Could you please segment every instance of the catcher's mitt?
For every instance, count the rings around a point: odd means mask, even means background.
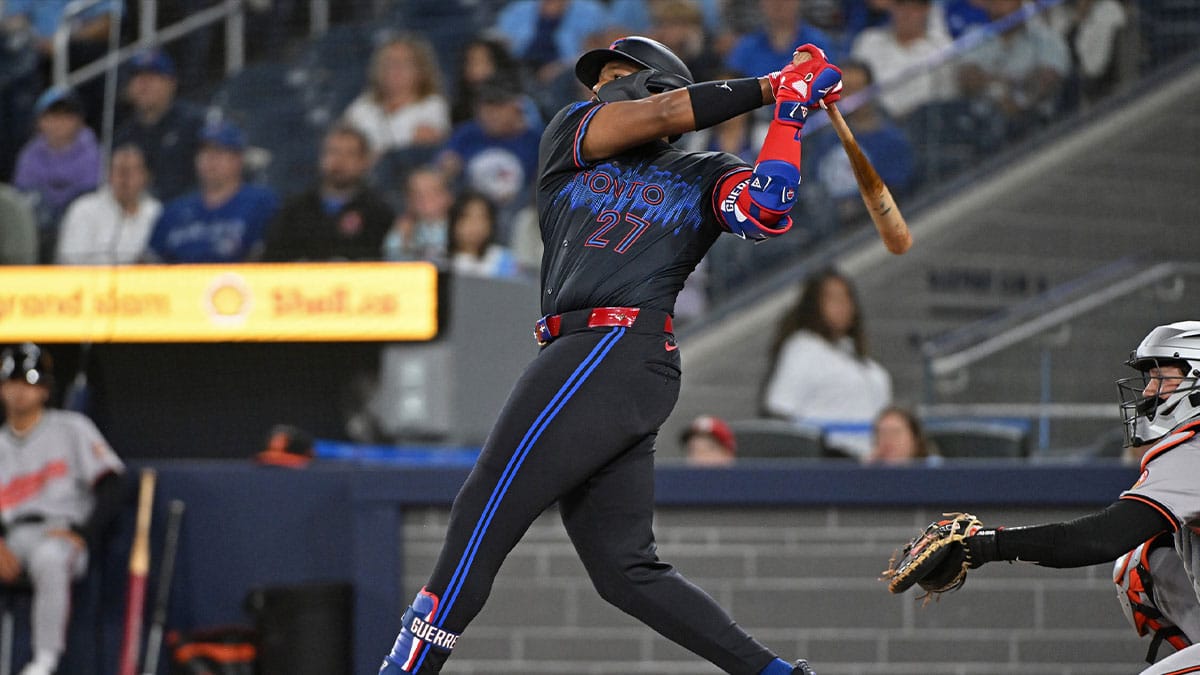
[[[883,572],[883,577],[888,583],[888,590],[895,594],[902,593],[915,584],[920,585],[926,592],[921,598],[927,602],[930,597],[937,599],[940,594],[958,589],[964,584],[970,561],[970,551],[963,539],[979,531],[983,526],[977,517],[966,513],[945,513],[948,518],[930,523],[921,534],[910,541],[899,555],[894,555],[890,560],[888,569]]]

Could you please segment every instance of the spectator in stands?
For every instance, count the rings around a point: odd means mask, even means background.
[[[1050,12],[1050,20],[1054,28],[1070,46],[1074,68],[1078,77],[1080,94],[1085,101],[1091,102],[1099,99],[1111,92],[1120,78],[1118,53],[1123,52],[1120,35],[1127,22],[1126,10],[1119,0],[1080,0],[1055,5]]]
[[[672,5],[680,4],[677,0],[609,0],[611,24],[621,28],[630,34],[645,34],[652,31],[652,26],[656,19],[655,14]],[[682,2],[696,8],[702,15],[704,31],[715,34],[726,28],[723,10],[728,10],[724,5],[731,4],[718,0],[682,0]]]
[[[457,127],[437,162],[452,184],[484,194],[495,203],[500,212],[500,237],[506,241],[511,231],[509,225],[516,212],[531,201],[533,180],[537,170],[538,150],[542,127],[531,125],[524,106],[519,84],[514,80],[495,80],[482,87],[475,117]]]
[[[611,22],[606,7],[595,0],[517,0],[504,7],[496,18],[495,31],[507,39],[514,54],[533,74],[538,83],[548,83],[567,70],[582,51],[587,36],[608,26]]]
[[[985,8],[989,0],[944,0],[942,10],[947,30],[952,39],[956,40],[973,27],[984,25],[991,21]]]
[[[424,39],[409,35],[399,35],[385,41],[375,51],[370,62],[367,89],[351,103],[344,114],[345,121],[362,130],[371,142],[373,150],[378,153],[418,146],[437,146],[446,139],[451,128],[449,105],[442,92],[442,75],[430,44]]]
[[[859,145],[894,194],[903,194],[912,181],[914,172],[914,154],[912,146],[903,132],[891,122],[873,99],[863,99],[863,103],[845,115]],[[823,133],[810,135],[805,150],[808,178],[822,187],[834,203],[839,221],[843,224],[849,223],[866,213],[849,160],[836,135],[830,129]],[[871,69],[863,62],[847,61],[842,64],[843,96],[848,105],[850,97],[866,91],[873,82]]]
[[[760,27],[755,31],[744,36],[736,42],[726,60],[726,66],[741,76],[756,76],[774,71],[790,62],[793,51],[799,45],[810,43],[822,48],[831,62],[838,62],[840,56],[831,37],[803,20],[803,0],[759,0],[761,15]]]
[[[797,304],[780,322],[770,352],[770,366],[763,399],[763,410],[768,415],[826,427],[828,444],[861,459],[870,451],[869,429],[874,419],[884,407],[891,403],[891,377],[885,369],[868,356],[860,308],[850,279],[835,271],[827,270],[815,274],[804,282]]]
[[[939,23],[931,22],[932,0],[893,0],[889,10],[891,20],[887,25],[865,29],[854,41],[851,51],[851,56],[869,67],[880,88],[879,98],[885,111],[895,119],[901,119],[922,104],[952,98],[955,94],[954,73],[947,67],[932,69],[926,64],[951,44],[951,39]]]
[[[476,113],[480,87],[497,78],[510,80],[519,78],[520,66],[505,42],[501,38],[487,34],[475,37],[465,45],[459,60],[459,67],[454,95],[451,107],[451,121],[456,126],[474,117]]]
[[[55,261],[60,264],[100,265],[109,264],[127,264],[137,262],[142,256],[154,225],[162,211],[162,203],[147,192],[150,177],[143,152],[137,145],[119,146],[112,154],[107,185],[74,201],[63,216]]]
[[[885,408],[877,415],[872,427],[872,445],[871,452],[865,459],[867,464],[900,465],[916,462],[926,462],[937,455],[930,450],[930,445],[923,431],[921,423],[914,413],[905,408],[893,405]]]
[[[34,124],[33,104],[43,88],[43,80],[38,68],[38,56],[33,44],[33,39],[29,27],[13,26],[7,21],[0,21],[0,109],[3,113],[3,122],[0,126],[0,182],[11,182],[13,170],[18,152],[31,135]]]
[[[448,247],[451,269],[458,274],[487,277],[515,277],[520,273],[515,256],[506,247],[497,243],[497,209],[488,197],[477,192],[467,191],[459,195],[449,213]]]
[[[195,161],[199,189],[168,203],[153,230],[145,258],[151,262],[182,263],[213,263],[255,260],[260,256],[266,227],[279,209],[279,200],[274,192],[264,187],[245,184],[243,180],[243,153],[247,145],[242,130],[228,121],[213,121],[200,131],[200,148]]]
[[[53,87],[44,92],[35,103],[38,133],[24,147],[19,155],[14,178],[15,187],[33,196],[39,229],[39,261],[48,262],[53,258],[59,221],[68,204],[78,196],[96,188],[99,182],[101,158],[95,133],[85,124],[83,106],[76,93],[69,88]]]
[[[6,32],[27,31],[31,36],[38,59],[42,82],[50,82],[53,53],[53,37],[72,0],[7,0],[0,3],[0,13]],[[119,21],[124,8],[122,0],[100,0],[75,15],[70,22],[68,49],[68,62],[76,68],[101,58],[107,50],[112,22]],[[88,125],[99,129],[101,122],[104,80],[99,78],[80,86],[80,105]]]
[[[963,93],[969,97],[990,99],[1005,116],[1010,136],[1019,136],[1045,121],[1058,109],[1062,86],[1070,71],[1070,57],[1068,49],[1062,38],[1037,17],[1015,24],[965,55],[958,75]],[[987,0],[986,8],[991,21],[997,21],[1021,10],[1023,0]]]
[[[650,36],[666,45],[686,63],[696,82],[714,80],[717,71],[722,67],[720,54],[713,48],[707,32],[702,8],[692,0],[661,0],[650,5],[651,24],[649,28]]]
[[[156,49],[138,52],[129,62],[130,78],[124,91],[131,108],[131,116],[117,128],[113,139],[116,145],[131,143],[138,145],[142,150],[154,181],[151,190],[160,200],[169,201],[195,188],[195,157],[199,147],[199,135],[205,121],[202,109],[176,99],[178,83],[174,61],[164,52]]]
[[[680,441],[683,446],[686,461],[689,465],[705,467],[719,467],[732,465],[736,461],[737,447],[735,435],[727,423],[719,417],[705,415],[695,418],[681,436]]]
[[[31,265],[37,263],[38,245],[36,218],[26,196],[7,184],[0,184],[0,265]]]
[[[398,261],[425,260],[441,264],[446,261],[448,248],[448,228],[449,212],[454,200],[454,194],[441,171],[431,166],[422,166],[411,171],[405,179],[404,210],[396,219],[384,242],[384,257],[389,260]]]
[[[287,200],[267,231],[264,259],[268,261],[326,260],[378,260],[382,258],[383,241],[395,217],[392,207],[366,183],[366,179],[371,168],[372,154],[368,139],[358,128],[340,123],[326,132],[321,149],[319,184]]]
[[[886,26],[891,19],[889,10],[893,0],[845,0],[843,4],[844,8],[844,33],[843,44],[852,45],[859,35],[866,29]]]

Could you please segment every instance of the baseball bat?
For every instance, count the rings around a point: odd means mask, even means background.
[[[135,533],[130,555],[124,631],[118,675],[137,675],[138,656],[141,650],[141,636],[145,603],[145,593],[149,564],[149,533],[156,478],[156,472],[150,468],[141,471]]]
[[[835,104],[822,101],[821,105],[825,109],[849,159],[861,197],[879,235],[887,249],[894,254],[903,254],[911,247],[912,237],[906,222],[888,188],[859,146],[848,125]],[[792,63],[801,63],[812,58],[807,52],[796,52]]]
[[[142,675],[156,675],[165,626],[183,515],[185,510],[185,503],[181,500],[176,499],[169,502],[168,517],[151,624],[148,634],[142,671]]]

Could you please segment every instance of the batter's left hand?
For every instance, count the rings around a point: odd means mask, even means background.
[[[768,76],[777,101],[796,102],[806,108],[811,108],[821,103],[832,103],[840,99],[840,93],[842,89],[841,72],[839,68],[828,62],[823,51],[814,45],[806,44],[797,48],[793,54],[792,62],[781,70]]]
[[[85,541],[79,534],[72,530],[66,529],[54,529],[47,532],[48,535],[63,539],[71,543],[80,551],[85,551],[87,547]]]

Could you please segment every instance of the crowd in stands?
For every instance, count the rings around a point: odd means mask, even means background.
[[[658,38],[680,54],[699,80],[763,75],[785,64],[797,43],[814,42],[844,69],[843,107],[864,149],[896,195],[902,198],[955,172],[1003,142],[1022,137],[1070,107],[1112,91],[1122,76],[1121,39],[1131,22],[1129,1],[1069,0],[1035,13],[1019,0],[524,0],[479,3],[460,0],[336,3],[335,24],[324,37],[307,38],[295,3],[255,3],[250,25],[262,27],[269,50],[253,38],[252,63],[225,79],[213,75],[211,38],[144,50],[122,66],[114,138],[101,140],[96,80],[77,90],[49,86],[50,38],[67,0],[8,1],[0,18],[4,59],[0,61],[0,184],[0,208],[8,212],[0,257],[6,262],[82,264],[320,260],[430,260],[468,274],[537,276],[541,239],[531,204],[539,138],[544,124],[566,103],[589,95],[576,81],[572,65],[580,52],[633,32]],[[829,129],[816,124],[805,143],[804,176],[792,242],[739,255],[782,257],[862,220],[863,212],[848,162]],[[683,139],[690,147],[723,150],[750,160],[756,152],[767,120],[751,113]],[[74,22],[72,65],[103,52],[113,16],[127,25],[137,3],[109,0]],[[739,265],[721,265],[693,281],[724,288],[737,279]],[[998,27],[1000,35],[950,56],[960,42]],[[205,72],[207,89],[188,76]],[[210,5],[192,0],[191,12]]]

